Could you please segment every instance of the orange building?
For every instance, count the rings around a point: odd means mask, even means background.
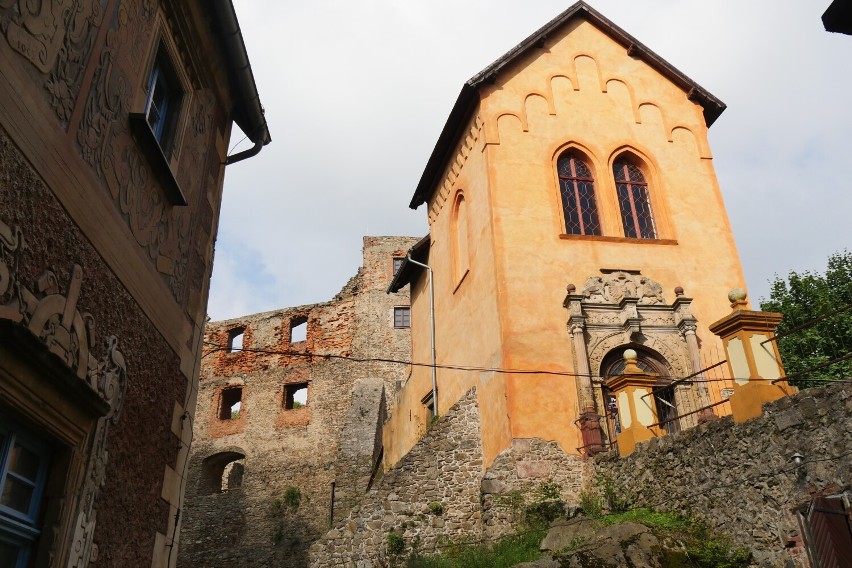
[[[431,362],[429,279],[426,264],[434,277],[434,341],[438,415],[476,385],[482,414],[485,467],[517,437],[556,440],[567,453],[591,453],[610,440],[601,418],[609,401],[600,379],[623,371],[625,348],[636,350],[640,369],[657,375],[659,385],[698,372],[707,361],[724,359],[721,343],[707,326],[731,311],[725,299],[729,289],[744,286],[744,278],[706,139],[709,127],[725,108],[723,103],[588,5],[578,2],[464,84],[412,198],[412,209],[425,204],[430,234],[413,249],[391,286],[392,291],[411,283],[413,361]],[[430,368],[414,367],[383,430],[386,466],[395,464],[423,435],[434,409]],[[698,409],[721,399],[717,383],[687,382],[673,389],[668,401],[656,403],[652,418],[676,417],[659,428],[670,430],[695,423]]]

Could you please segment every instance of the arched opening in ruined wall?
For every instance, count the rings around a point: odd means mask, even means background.
[[[202,475],[201,492],[211,494],[220,493],[241,487],[245,466],[244,462],[245,458],[244,453],[233,451],[216,453],[202,461]]]

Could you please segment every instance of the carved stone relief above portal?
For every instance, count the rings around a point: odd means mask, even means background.
[[[586,302],[608,304],[616,304],[625,298],[638,298],[638,303],[642,305],[665,304],[662,286],[650,278],[621,271],[617,271],[604,276],[596,276],[588,278],[580,291]]]

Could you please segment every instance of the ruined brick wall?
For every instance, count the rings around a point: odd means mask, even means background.
[[[412,550],[432,551],[446,538],[478,537],[482,531],[480,507],[480,482],[482,478],[482,455],[480,422],[476,391],[472,389],[454,405],[392,469],[386,473],[378,487],[370,491],[347,517],[339,522],[311,548],[311,566],[319,568],[356,565],[365,567],[387,565],[387,560],[395,554],[388,536],[392,533],[402,540],[397,556],[405,556]]]
[[[365,237],[363,264],[357,273],[330,302],[289,308],[208,324],[205,336],[208,351],[203,360],[179,562],[180,566],[226,567],[267,565],[306,566],[308,546],[328,529],[332,486],[335,481],[335,517],[343,516],[367,483],[380,450],[379,429],[384,419],[383,399],[408,373],[408,366],[352,360],[375,358],[408,360],[410,356],[410,330],[393,327],[393,307],[409,305],[407,290],[391,295],[384,293],[392,277],[393,257],[403,255],[417,239],[405,237]],[[241,485],[221,491],[222,464],[236,458],[242,469]],[[307,385],[307,405],[288,409],[288,390]],[[236,389],[241,389],[239,414],[222,418],[222,406]],[[307,319],[307,333],[304,341],[291,342],[291,326]],[[229,339],[241,329],[243,350],[227,350]]]
[[[639,445],[634,453],[624,458],[609,455],[596,459],[597,475],[605,474],[624,495],[635,498],[637,506],[649,506],[704,518],[753,551],[760,566],[805,566],[807,560],[794,510],[808,504],[813,497],[836,494],[852,486],[852,386],[843,383],[804,391],[766,405],[762,416],[742,424],[734,424],[730,417],[713,421],[679,433],[658,438]],[[797,451],[804,456],[804,464],[798,468],[791,459]]]

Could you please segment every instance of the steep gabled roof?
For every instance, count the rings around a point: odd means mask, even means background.
[[[437,185],[437,181],[479,102],[478,91],[483,84],[492,83],[502,70],[532,50],[541,48],[548,37],[557,32],[573,18],[582,18],[593,24],[626,49],[629,55],[642,60],[687,93],[689,99],[701,105],[707,126],[711,125],[726,108],[724,103],[663,59],[639,41],[581,0],[556,17],[473,77],[464,84],[453,107],[425,168],[409,206],[414,209],[428,200]]]

